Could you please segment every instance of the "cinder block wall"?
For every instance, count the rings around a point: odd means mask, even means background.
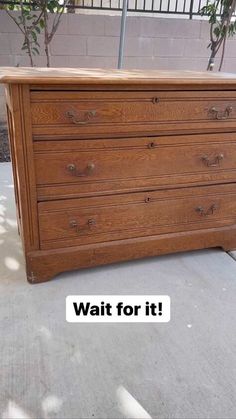
[[[183,18],[158,18],[139,16],[128,16],[125,48],[124,55],[124,68],[157,69],[169,69],[205,70],[209,53],[207,46],[209,42],[209,25],[207,21],[181,19]],[[53,67],[103,67],[116,68],[119,42],[120,17],[106,15],[64,14],[57,33],[54,38],[51,45],[51,62]],[[25,66],[29,65],[28,57],[21,51],[22,41],[22,35],[15,24],[4,11],[0,11],[0,66]],[[228,40],[225,63],[223,70],[236,73],[236,40]],[[5,120],[3,88],[0,94],[0,119]],[[36,66],[46,66],[43,49],[41,49],[41,55],[36,57]]]

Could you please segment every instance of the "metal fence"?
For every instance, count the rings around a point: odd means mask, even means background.
[[[128,12],[137,13],[144,13],[174,15],[181,15],[184,17],[191,19],[195,16],[200,16],[202,7],[207,4],[208,0],[128,0]],[[71,0],[71,2],[66,6],[67,12],[77,11],[77,9],[97,10],[104,11],[122,11],[123,0]],[[11,4],[19,5],[19,1],[0,0],[0,6],[4,6]],[[221,15],[221,9],[219,8],[218,14]],[[33,7],[34,3],[30,2]],[[25,4],[29,5],[29,2]]]
[[[135,13],[148,13],[167,14],[171,15],[176,14],[186,16],[188,16],[191,20],[194,15],[200,15],[200,9],[206,4],[206,0],[128,0],[128,11]],[[101,10],[122,10],[123,0],[79,0],[75,8],[93,9]]]

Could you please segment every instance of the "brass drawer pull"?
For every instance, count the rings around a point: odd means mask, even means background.
[[[202,157],[202,161],[209,167],[215,167],[220,166],[220,162],[223,160],[224,156],[222,153],[216,156],[214,157],[216,158],[211,159],[206,155]]]
[[[151,99],[153,104],[155,104],[159,103],[160,99],[158,97],[154,97]]]
[[[74,220],[69,221],[69,226],[74,229],[75,229],[77,233],[83,232],[83,231],[87,230],[96,225],[96,220],[91,218],[92,219],[88,219],[87,223],[84,225],[80,226],[79,222],[78,221],[73,219]]]
[[[215,204],[213,204],[205,211],[203,207],[200,206],[195,209],[197,213],[198,212],[201,216],[205,216],[212,215],[218,208],[219,207]]]
[[[151,142],[147,144],[147,147],[150,149],[152,149],[156,147],[157,145],[156,146],[155,142]]]
[[[75,164],[68,164],[66,168],[71,174],[77,177],[83,177],[92,174],[95,168],[95,164],[93,163],[88,163],[88,164],[83,172],[81,172],[77,169]]]
[[[229,118],[230,114],[233,110],[232,106],[227,106],[225,110],[222,111],[218,110],[214,107],[210,108],[209,113],[212,115],[214,119],[221,120],[225,120]]]
[[[82,125],[86,124],[96,115],[96,111],[94,110],[88,111],[83,113],[82,120],[77,116],[75,111],[74,110],[70,110],[65,113],[66,117],[68,117],[74,124],[78,125]]]

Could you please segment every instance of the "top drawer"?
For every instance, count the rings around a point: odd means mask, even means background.
[[[41,135],[54,136],[67,136],[81,138],[113,136],[151,134],[185,132],[222,131],[236,129],[236,92],[230,91],[223,92],[209,91],[164,92],[150,91],[141,92],[87,91],[76,91],[72,92],[64,91],[57,92],[53,91],[38,92],[34,91],[31,94],[31,108],[33,133],[39,140]]]

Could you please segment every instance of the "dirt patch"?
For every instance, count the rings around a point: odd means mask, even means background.
[[[6,125],[0,124],[0,162],[9,162],[10,160],[10,155],[8,139],[8,134]]]

